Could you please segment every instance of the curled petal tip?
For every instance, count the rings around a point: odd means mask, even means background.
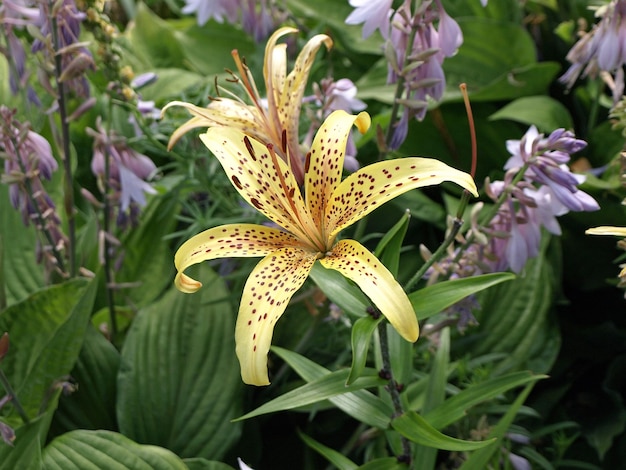
[[[357,116],[357,117],[355,121],[355,125],[358,129],[361,134],[365,134],[370,127],[371,123],[371,119],[370,115],[366,112],[360,112]]]
[[[193,279],[180,271],[175,278],[175,285],[177,289],[184,293],[194,293],[200,289],[202,285],[202,283]]]

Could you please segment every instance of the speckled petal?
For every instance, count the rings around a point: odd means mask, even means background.
[[[226,98],[221,98],[214,101],[207,107],[200,107],[189,103],[178,101],[174,101],[167,104],[162,110],[162,116],[169,107],[179,106],[185,108],[192,114],[192,118],[173,132],[168,143],[168,148],[172,148],[183,135],[192,129],[201,127],[206,128],[215,126],[222,127],[232,127],[238,129],[247,134],[265,142],[270,142],[271,136],[268,136],[262,125],[263,120],[256,108],[232,99]]]
[[[264,256],[286,246],[296,246],[300,245],[299,241],[290,234],[277,229],[253,224],[231,224],[213,228],[196,235],[185,242],[176,252],[174,262],[178,273],[175,281],[177,288],[186,293],[193,293],[201,287],[201,283],[184,274],[185,269],[200,262],[213,259],[232,257],[257,257]]]
[[[249,277],[245,285],[236,325],[235,335],[237,356],[240,362],[242,381],[252,385],[269,385],[267,366],[267,358],[275,324],[284,312],[290,299],[305,281],[318,255],[308,250],[295,247],[285,247],[270,254],[260,261]]]
[[[326,268],[337,270],[346,277],[355,282],[389,321],[402,337],[411,342],[415,342],[419,335],[419,327],[414,310],[405,292],[385,266],[370,252],[359,243],[353,240],[340,240],[320,263]]]
[[[357,116],[349,114],[342,110],[338,110],[329,115],[318,130],[313,141],[305,170],[305,197],[312,217],[317,226],[322,226],[323,216],[332,194],[341,181],[346,144],[354,123],[362,133],[366,132],[371,122],[369,115],[363,111]]]
[[[415,157],[411,157],[380,162],[369,165],[352,174],[342,182],[333,193],[326,211],[326,232],[331,239],[342,229],[357,221],[384,203],[412,189],[427,186],[440,184],[445,181],[451,181],[470,191],[474,196],[478,195],[474,181],[469,174],[455,169],[435,159]]]
[[[298,155],[299,143],[299,130],[300,120],[299,120],[302,101],[309,74],[317,52],[323,43],[329,50],[333,43],[331,38],[323,34],[319,34],[310,39],[303,48],[297,58],[293,69],[286,78],[284,88],[283,86],[278,104],[279,119],[287,133],[288,147],[293,155]]]
[[[286,27],[282,27],[272,34],[268,40],[265,51],[265,59],[263,72],[266,85],[266,90],[268,102],[268,109],[275,112],[285,81],[287,73],[287,65],[286,44],[277,44],[278,39],[285,35],[299,32],[296,28]]]
[[[271,220],[302,240],[308,240],[313,245],[321,247],[318,232],[305,205],[297,183],[287,164],[278,157],[272,158],[268,148],[254,139],[249,139],[239,130],[228,128],[210,128],[206,133],[200,136],[201,140],[216,156],[230,180],[241,195],[254,207],[265,215]]]

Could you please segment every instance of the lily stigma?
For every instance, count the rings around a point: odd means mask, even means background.
[[[325,268],[336,270],[359,286],[404,339],[415,343],[419,334],[417,317],[405,292],[387,269],[370,251],[353,239],[336,240],[340,231],[356,222],[390,199],[415,188],[451,181],[477,195],[476,186],[471,176],[434,159],[414,157],[383,161],[366,166],[341,181],[346,144],[352,124],[363,134],[370,127],[370,117],[365,111],[355,116],[339,110],[328,116],[319,129],[306,156],[304,168],[304,186],[302,191],[288,163],[279,157],[272,143],[264,144],[248,136],[239,129],[211,127],[200,137],[205,146],[215,155],[235,188],[244,199],[278,226],[277,228],[254,224],[230,224],[208,229],[185,242],[175,254],[176,286],[185,293],[196,292],[202,284],[183,273],[188,267],[206,260],[230,257],[263,257],[250,274],[244,288],[235,330],[236,350],[244,383],[256,385],[269,385],[267,358],[275,325],[295,292],[303,285],[316,260]],[[284,143],[281,151],[288,153],[288,146]]]

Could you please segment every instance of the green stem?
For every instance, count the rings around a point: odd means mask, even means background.
[[[394,410],[394,417],[400,416],[405,412],[402,406],[398,384],[394,378],[392,369],[387,332],[387,322],[380,322],[378,325],[378,335],[382,361],[382,365],[381,376],[388,379],[387,389],[391,398]],[[409,441],[405,437],[401,437],[402,455],[398,456],[398,460],[407,463],[411,461],[411,449]]]
[[[110,201],[109,179],[110,175],[110,160],[111,156],[110,147],[110,137],[111,135],[110,122],[108,119],[105,130],[107,142],[105,146],[103,189],[103,230],[104,234],[103,249],[104,266],[106,287],[106,295],[109,313],[109,338],[112,344],[115,344],[118,332],[114,294],[114,283],[112,270],[111,253],[111,246],[108,235],[110,234],[111,226],[112,209]],[[113,107],[109,99],[109,120],[112,115]]]
[[[55,63],[54,73],[57,86],[59,112],[61,133],[61,146],[62,148],[61,157],[65,175],[64,184],[64,206],[67,219],[68,229],[68,251],[69,273],[70,277],[75,277],[76,273],[76,236],[74,206],[73,181],[72,172],[70,143],[69,124],[67,121],[67,115],[65,89],[65,84],[59,80],[63,71],[61,54],[55,53],[54,61]],[[55,52],[60,51],[56,17],[52,13],[50,17],[53,46]],[[49,2],[50,11],[54,10],[54,2]]]
[[[0,368],[0,382],[3,386],[7,394],[10,398],[14,406],[20,417],[25,424],[28,424],[30,421],[16,395],[14,391],[4,373]]]

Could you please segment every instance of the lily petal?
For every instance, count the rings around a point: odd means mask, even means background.
[[[336,189],[331,196],[330,203],[326,211],[326,232],[330,238],[334,237],[339,231],[360,219],[384,203],[412,189],[432,185],[436,185],[446,181],[451,181],[470,191],[473,195],[478,196],[476,185],[469,174],[455,169],[435,159],[416,157],[411,157],[380,162],[369,165],[348,176]]]
[[[405,292],[385,266],[366,248],[354,240],[345,239],[338,242],[327,256],[319,260],[325,268],[337,270],[346,277],[354,281],[376,306],[403,338],[411,342],[415,342],[419,335],[419,327],[416,314]]]
[[[285,247],[273,252],[260,261],[249,277],[244,288],[235,330],[236,353],[240,363],[242,380],[251,385],[269,385],[267,366],[267,358],[275,324],[284,312],[290,299],[306,280],[318,254],[309,250],[296,247]]]
[[[305,170],[306,201],[316,226],[321,227],[327,204],[330,200],[333,192],[340,184],[342,174],[347,141],[354,123],[363,134],[369,128],[371,121],[369,114],[363,112],[356,116],[341,110],[338,110],[329,115],[317,132],[313,141]]]
[[[203,284],[184,274],[184,270],[193,265],[207,260],[230,257],[256,257],[265,256],[285,246],[297,246],[302,244],[290,234],[277,229],[253,224],[231,224],[213,228],[196,235],[188,240],[177,250],[174,262],[178,272],[175,282],[178,289],[186,293],[196,292]]]
[[[272,157],[270,149],[254,139],[250,139],[238,130],[229,128],[211,128],[199,137],[220,162],[225,172],[244,199],[274,222],[304,241],[309,239],[314,246],[321,246],[317,236],[317,230],[306,207],[296,180],[286,163],[276,156]]]
[[[591,228],[586,230],[585,233],[591,235],[612,235],[617,236],[626,237],[626,227],[608,226],[598,226],[600,227]]]
[[[265,50],[265,59],[263,72],[265,81],[269,110],[275,110],[280,100],[280,90],[283,89],[287,73],[287,65],[286,44],[277,44],[278,39],[285,35],[299,32],[296,28],[286,27],[282,27],[275,31],[268,40]],[[279,116],[271,116],[276,119]]]
[[[266,137],[266,133],[263,127],[259,124],[263,119],[256,108],[231,99],[216,99],[207,107],[201,107],[188,103],[180,101],[174,101],[169,103],[162,109],[161,113],[162,117],[168,108],[175,106],[183,107],[188,110],[193,117],[188,121],[173,132],[168,143],[168,149],[171,149],[182,136],[192,129],[200,127],[205,128],[217,126],[224,126],[238,129],[247,134],[258,139],[262,140]]]

